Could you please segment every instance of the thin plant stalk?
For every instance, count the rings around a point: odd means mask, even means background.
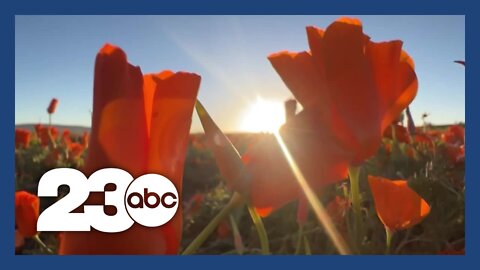
[[[304,234],[303,238],[305,253],[307,255],[312,255],[311,248],[307,237]]]
[[[254,207],[250,206],[249,205],[248,209],[253,222],[257,231],[260,241],[261,248],[262,252],[263,255],[267,255],[270,254],[269,243],[268,236],[262,220],[260,216]]]
[[[198,249],[207,239],[211,234],[218,226],[218,224],[228,216],[234,209],[243,204],[245,200],[243,196],[236,192],[235,192],[229,202],[210,222],[201,232],[187,247],[183,252],[182,255],[190,255],[195,253]]]
[[[385,227],[386,237],[386,247],[385,254],[390,254],[391,252],[391,244],[394,232],[387,227]]]
[[[54,254],[54,252],[43,242],[39,236],[39,234],[38,234],[33,237],[33,238],[35,241],[36,242],[44,249],[50,254]]]
[[[301,246],[303,238],[303,226],[299,225],[299,229],[297,235],[298,233],[297,240],[295,254],[295,255],[299,255],[301,250]]]
[[[362,233],[363,231],[363,227],[361,215],[361,209],[360,186],[360,167],[350,167],[349,170],[350,189],[352,205],[354,217],[354,234],[355,246],[358,252],[359,248],[360,249]]]

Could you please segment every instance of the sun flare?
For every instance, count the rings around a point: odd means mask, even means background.
[[[273,133],[277,132],[280,127],[285,121],[285,114],[283,104],[282,102],[270,100],[265,100],[259,97],[258,97],[256,101],[252,103],[245,113],[243,119],[241,126],[242,130],[250,132],[264,132]]]

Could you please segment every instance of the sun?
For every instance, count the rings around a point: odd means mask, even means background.
[[[277,132],[280,127],[285,121],[285,114],[283,104],[282,102],[270,100],[265,100],[260,97],[258,97],[256,101],[250,105],[250,106],[245,112],[241,126],[241,130],[251,132],[262,132],[273,133]]]

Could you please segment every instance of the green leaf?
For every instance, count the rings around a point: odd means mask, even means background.
[[[205,133],[207,140],[207,144],[213,153],[215,157],[217,165],[219,168],[220,172],[227,182],[227,186],[232,189],[244,194],[245,188],[242,181],[244,168],[240,155],[229,139],[227,137],[219,128],[210,116],[202,104],[197,100],[195,107]]]

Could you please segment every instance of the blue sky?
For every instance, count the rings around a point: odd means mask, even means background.
[[[308,49],[305,26],[312,25],[324,28],[340,16],[319,16],[16,16],[15,33],[15,120],[16,124],[46,122],[48,118],[46,108],[52,96],[59,99],[59,106],[53,123],[89,126],[92,103],[93,68],[96,52],[107,42],[120,46],[127,54],[130,63],[140,66],[144,74],[166,69],[195,72],[202,76],[199,98],[222,129],[226,131],[238,131],[241,127],[242,119],[258,96],[266,100],[282,101],[292,96],[266,58],[271,53],[283,50],[300,51]],[[428,120],[435,124],[455,123],[465,120],[465,69],[452,61],[465,59],[465,16],[353,16],[362,19],[365,32],[375,41],[398,39],[404,40],[404,48],[414,59],[419,80],[419,92],[411,107],[415,119],[419,123],[422,112],[430,113]],[[198,120],[195,116],[191,129],[195,132],[202,130]]]

